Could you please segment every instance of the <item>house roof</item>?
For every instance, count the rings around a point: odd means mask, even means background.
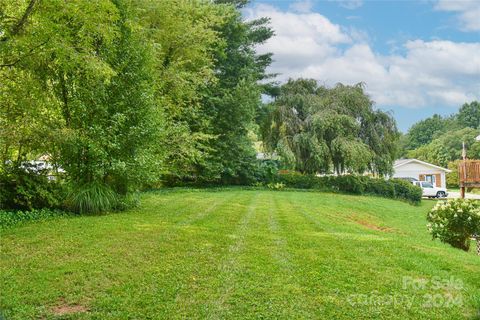
[[[393,168],[397,168],[409,163],[415,162],[418,163],[438,169],[446,172],[450,174],[451,170],[429,163],[416,159],[398,159],[400,160],[396,160],[393,166]]]

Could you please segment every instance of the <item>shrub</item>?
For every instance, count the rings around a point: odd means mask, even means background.
[[[29,211],[0,211],[0,229],[5,229],[24,222],[31,221],[45,220],[57,217],[67,216],[71,215],[70,213],[58,210],[44,209],[34,209]]]
[[[211,187],[233,185],[248,185],[267,184],[271,182],[275,182],[277,175],[279,163],[277,160],[266,159],[264,160],[257,160],[251,163],[246,163],[244,168],[236,173],[229,170],[215,175],[211,173],[211,177],[207,180],[207,175],[203,174],[193,175],[188,176],[171,173],[166,173],[161,175],[161,186],[172,187]],[[146,185],[147,188],[157,188],[160,186],[159,185]]]
[[[316,177],[312,175],[305,175],[298,173],[289,173],[279,174],[274,180],[283,183],[287,186],[291,188],[306,189],[317,189],[321,188],[321,185],[323,181]]]
[[[338,191],[347,193],[356,194],[364,194],[365,190],[365,184],[366,186],[365,178],[367,179],[369,178],[359,176],[351,175],[344,175],[340,176],[334,176],[326,177],[328,184]]]
[[[256,162],[255,171],[253,174],[254,178],[254,183],[257,182],[268,183],[273,181],[277,175],[278,169],[278,165],[279,167],[278,161],[272,160],[262,160]]]
[[[138,193],[128,193],[125,195],[121,196],[117,196],[117,202],[115,208],[117,210],[123,211],[131,208],[139,206],[140,202],[139,195]]]
[[[385,197],[391,198],[395,198],[395,186],[394,181],[377,178],[370,178],[366,180],[365,191],[366,193],[370,194],[379,195]]]
[[[12,164],[4,167],[4,171],[0,175],[0,187],[1,191],[0,200],[0,208],[19,210],[31,210],[35,208],[54,208],[60,205],[62,194],[62,189],[60,184],[56,182],[48,180],[47,174],[47,170],[41,170],[32,165],[25,164],[21,167]]]
[[[394,186],[395,196],[397,198],[401,199],[405,199],[410,202],[416,204],[420,203],[421,201],[422,195],[422,191],[420,187],[416,186],[409,182],[404,180],[398,179],[393,179],[391,180]]]
[[[281,190],[285,188],[285,184],[283,183],[282,183],[276,182],[278,183],[270,183],[266,186],[270,189],[275,190]]]
[[[295,173],[285,172],[287,173],[277,175],[275,181],[284,183],[287,188],[312,189],[327,191],[339,192],[353,194],[370,194],[390,198],[405,200],[413,204],[418,204],[421,200],[422,193],[421,189],[406,181],[395,179],[387,180],[379,178],[373,178],[366,176],[349,175],[335,176],[324,176],[320,177],[312,175],[304,175],[299,173]]]
[[[94,182],[88,183],[79,186],[75,186],[70,192],[67,198],[66,205],[68,209],[80,214],[87,213],[98,213],[116,209],[120,205],[118,195],[106,185],[99,182]]]
[[[443,242],[448,243],[454,247],[467,251],[469,250],[470,242],[470,237],[475,234],[480,234],[480,202],[474,200],[462,199],[453,199],[445,201],[439,201],[427,215],[427,226],[434,239],[437,238]]]

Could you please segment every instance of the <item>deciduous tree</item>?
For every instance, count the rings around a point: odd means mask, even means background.
[[[395,157],[398,134],[395,122],[390,115],[378,110],[373,110],[373,103],[364,92],[361,84],[353,86],[346,86],[339,84],[333,88],[318,86],[315,80],[299,79],[290,81],[281,87],[281,93],[272,104],[270,114],[263,128],[263,138],[266,148],[271,152],[277,152],[282,156],[284,161],[298,171],[309,173],[326,173],[334,171],[339,173],[350,172],[355,172],[359,173],[368,170],[382,175],[391,173],[393,161]]]

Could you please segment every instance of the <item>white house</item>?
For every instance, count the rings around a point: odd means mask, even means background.
[[[415,159],[403,159],[395,161],[393,168],[394,170],[393,178],[413,178],[422,181],[427,181],[431,182],[434,186],[446,188],[446,173],[450,173],[451,170],[444,168],[422,161]]]

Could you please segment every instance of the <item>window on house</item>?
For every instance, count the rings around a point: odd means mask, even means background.
[[[425,175],[425,181],[429,182],[433,185],[437,184],[436,183],[436,179],[435,175]]]

